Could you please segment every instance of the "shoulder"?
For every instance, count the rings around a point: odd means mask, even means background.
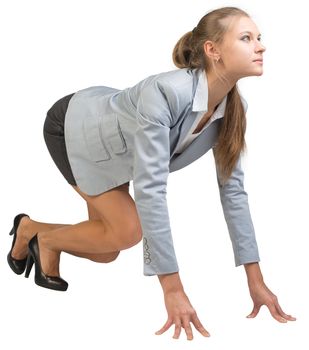
[[[187,68],[178,69],[166,72],[160,73],[154,76],[153,83],[155,85],[159,88],[161,92],[169,94],[169,92],[173,93],[191,95],[192,93],[192,85],[194,76],[192,70]]]
[[[173,117],[177,117],[188,105],[192,103],[193,93],[193,85],[194,75],[190,69],[176,69],[176,70],[160,73],[149,77],[145,80],[140,92],[139,102],[145,106],[156,105],[157,108],[163,108],[164,105],[168,107],[170,112]]]

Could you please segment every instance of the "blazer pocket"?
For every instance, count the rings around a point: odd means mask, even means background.
[[[109,143],[114,154],[122,154],[126,152],[127,150],[127,146],[121,129],[117,115],[117,114],[113,113],[111,114],[106,114],[102,116],[101,121],[102,134],[104,135],[104,141],[105,139]]]
[[[100,126],[100,119],[94,116],[84,119],[83,124],[83,132],[86,143],[90,156],[91,160],[98,162],[104,161],[110,159],[111,157],[106,147],[102,138]]]

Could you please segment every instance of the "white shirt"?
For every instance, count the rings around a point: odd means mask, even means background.
[[[198,137],[211,123],[217,119],[224,117],[227,95],[226,95],[219,105],[217,107],[211,117],[200,131],[200,132],[193,134],[193,132],[203,117],[206,111],[202,111],[198,112],[196,119],[185,137],[180,145],[179,144],[175,152],[176,153],[181,153],[188,145],[192,143],[194,139]],[[204,87],[208,89],[207,83],[206,83]],[[203,79],[205,80],[207,81],[207,79]],[[208,101],[206,101],[207,103],[208,105]]]

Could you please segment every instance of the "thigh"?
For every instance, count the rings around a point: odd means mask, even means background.
[[[120,186],[114,188],[101,194],[93,196],[90,196],[81,191],[78,186],[71,185],[87,203],[89,214],[101,219],[109,228],[116,232],[134,232],[138,235],[142,236],[142,231],[135,203],[129,192],[129,182]]]

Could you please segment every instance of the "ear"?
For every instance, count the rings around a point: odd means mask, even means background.
[[[212,60],[217,59],[215,58],[220,57],[220,52],[216,45],[212,42],[212,41],[209,40],[205,41],[205,42],[203,46],[205,56],[208,58]]]

